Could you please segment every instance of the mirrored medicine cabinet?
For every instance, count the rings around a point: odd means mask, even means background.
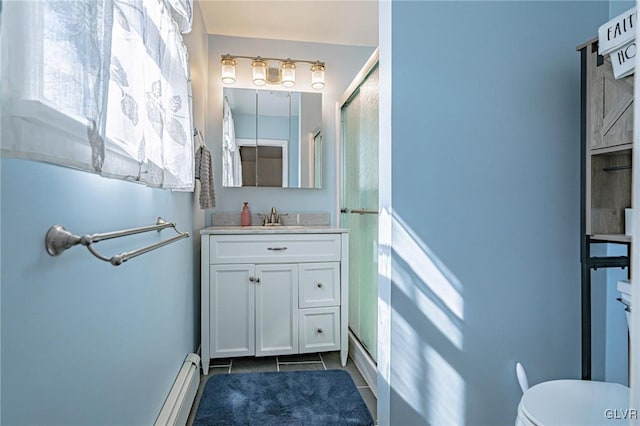
[[[322,93],[314,93],[232,88],[224,87],[223,92],[223,187],[271,187],[294,188],[322,188],[322,162],[323,142],[322,119]]]

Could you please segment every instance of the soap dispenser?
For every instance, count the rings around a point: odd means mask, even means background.
[[[249,209],[248,202],[244,202],[243,204],[244,204],[241,214],[241,226],[250,226],[251,224],[251,213]]]

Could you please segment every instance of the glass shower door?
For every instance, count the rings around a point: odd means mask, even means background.
[[[350,229],[349,246],[349,327],[375,361],[376,360],[377,338],[377,303],[378,293],[377,248],[378,226],[378,115],[379,106],[378,67],[376,66],[341,108],[342,189],[341,194],[341,226]]]

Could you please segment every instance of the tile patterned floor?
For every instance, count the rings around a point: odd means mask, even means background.
[[[340,352],[335,352],[318,353],[259,358],[250,357],[219,359],[212,360],[208,376],[201,376],[201,380],[192,409],[186,426],[191,426],[201,398],[204,387],[208,378],[215,374],[228,374],[254,372],[306,371],[311,370],[343,369],[348,371],[371,413],[375,424],[377,420],[377,401],[375,396],[350,357],[346,366],[342,367],[340,363]]]

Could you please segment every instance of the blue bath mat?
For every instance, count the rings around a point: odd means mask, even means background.
[[[373,425],[373,420],[362,398],[348,372],[343,370],[329,370],[327,371],[310,371],[276,372],[218,375],[211,376],[205,386],[194,421],[194,426],[215,425],[259,425],[264,426],[307,425],[359,425],[368,426]]]

